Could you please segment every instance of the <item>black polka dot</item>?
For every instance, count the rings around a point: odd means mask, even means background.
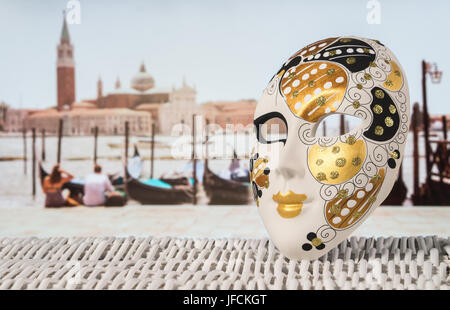
[[[257,195],[258,193],[258,197],[261,197],[262,195],[262,191],[260,190],[259,189]]]
[[[267,175],[270,173],[270,169],[269,168],[265,168],[264,170],[264,174]]]
[[[388,166],[393,169],[396,167],[396,163],[394,159],[392,158],[391,157],[388,161]]]
[[[321,250],[325,248],[325,245],[322,243],[316,247],[318,250]]]
[[[312,245],[310,244],[308,244],[306,243],[302,245],[302,248],[304,251],[308,251],[312,249]]]
[[[315,233],[311,232],[309,234],[308,232],[307,238],[310,242],[311,241],[315,238],[316,238],[317,235]]]

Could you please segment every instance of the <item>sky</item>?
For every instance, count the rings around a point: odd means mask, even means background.
[[[184,76],[189,85],[196,86],[198,103],[217,100],[259,99],[268,81],[286,59],[305,45],[327,37],[349,35],[378,39],[393,51],[405,69],[410,88],[411,102],[421,101],[421,59],[437,63],[443,74],[441,84],[428,83],[429,110],[431,114],[450,113],[450,106],[446,91],[449,86],[450,66],[449,60],[450,0],[408,1],[376,0],[380,5],[380,24],[369,24],[366,17],[371,11],[367,6],[369,0],[324,1],[295,1],[195,0],[185,1],[179,0],[153,1],[79,0],[81,5],[80,24],[69,24],[69,31],[74,50],[76,66],[76,101],[95,98],[97,81],[101,75],[104,92],[112,91],[118,76],[123,86],[129,87],[131,78],[144,60],[148,72],[154,77],[156,87],[180,87]],[[62,29],[62,10],[66,8],[67,0],[0,0],[0,100],[16,108],[44,108],[56,105],[56,49]]]

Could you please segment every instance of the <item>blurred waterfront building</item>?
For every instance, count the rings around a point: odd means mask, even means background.
[[[19,132],[23,130],[26,118],[30,115],[40,110],[24,109],[7,109],[5,117],[4,130],[8,132]]]
[[[89,107],[90,103],[84,102],[79,103],[75,103],[70,111],[60,112],[55,109],[50,109],[42,111],[36,112],[27,117],[26,127],[28,130],[32,128],[43,129],[45,128],[47,133],[54,134],[58,133],[59,119],[63,118],[63,135],[89,135],[94,133],[94,128],[97,126],[101,135],[122,135],[125,131],[125,121],[129,122],[130,133],[140,135],[147,134],[150,130],[152,121],[151,117],[148,113],[121,108],[110,108],[100,109]]]
[[[97,125],[99,133],[108,135],[123,134],[125,121],[129,120],[131,134],[150,134],[152,123],[156,124],[156,132],[168,135],[172,133],[173,126],[177,124],[184,124],[190,128],[192,124],[192,115],[197,114],[204,120],[208,119],[210,123],[215,123],[224,129],[227,124],[247,126],[253,124],[253,115],[256,104],[256,100],[221,101],[198,104],[196,88],[188,85],[184,79],[181,87],[163,88],[157,87],[154,77],[148,72],[144,62],[140,66],[138,71],[132,78],[128,87],[123,85],[118,77],[112,91],[105,91],[105,86],[100,76],[97,82],[97,98],[76,102],[74,47],[71,43],[67,24],[64,18],[60,41],[57,47],[57,104],[55,108],[33,112],[26,110],[22,113],[14,112],[10,121],[10,131],[21,130],[24,125],[27,129],[35,128],[39,130],[45,129],[48,134],[56,133],[58,129],[59,119],[64,119],[64,126],[63,130],[65,135],[82,135],[91,134]]]
[[[251,127],[253,123],[254,112],[256,107],[257,101],[252,99],[247,100],[227,101],[220,101],[208,102],[202,105],[205,112],[205,116],[209,121],[210,123],[214,123],[218,125],[223,128],[226,128],[227,125],[232,125],[239,131],[246,127]],[[242,129],[238,128],[241,127]]]

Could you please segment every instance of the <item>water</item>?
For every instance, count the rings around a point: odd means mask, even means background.
[[[28,158],[27,165],[27,175],[24,175],[24,164],[22,160],[0,161],[1,176],[0,181],[0,207],[12,208],[18,206],[42,207],[44,198],[39,181],[35,182],[37,194],[35,200],[32,199],[31,154],[31,139],[27,139]],[[160,142],[155,150],[155,158],[160,158],[154,161],[154,175],[159,178],[163,173],[175,170],[181,170],[188,162],[192,151],[189,137],[183,140],[176,137],[159,136],[155,139]],[[62,143],[62,168],[77,176],[83,176],[91,172],[93,167],[94,141],[93,137],[64,137]],[[211,141],[215,141],[217,147],[209,146],[209,153],[218,156],[228,155],[228,159],[216,159],[208,161],[210,168],[217,173],[227,168],[234,148],[239,156],[244,156],[250,149],[247,135],[211,137]],[[121,158],[124,149],[120,147],[124,141],[123,137],[114,136],[110,137],[98,137],[98,161],[102,166],[105,173],[115,173],[123,171],[123,163]],[[11,157],[20,159],[23,155],[23,141],[21,137],[0,137],[0,158]],[[412,195],[413,185],[413,159],[412,155],[413,147],[412,132],[408,138],[403,165],[403,177],[408,190],[408,195]],[[46,137],[46,161],[45,165],[48,171],[56,160],[57,141],[56,137]],[[171,147],[174,143],[180,146],[184,144],[184,152],[175,152],[175,155],[183,155],[184,159],[173,160],[167,159],[173,155]],[[140,152],[144,159],[150,158],[150,144],[140,143]],[[425,160],[420,158],[420,182],[425,182]],[[150,160],[145,160],[143,166],[143,175],[148,177],[150,173]],[[145,138],[131,137],[129,154],[132,155],[132,146]],[[41,153],[41,137],[36,140],[37,158],[40,159]],[[424,154],[425,149],[421,140],[420,147],[420,154]],[[201,145],[197,150],[198,155],[202,153]],[[247,164],[247,160],[243,160],[243,164]],[[35,174],[38,178],[38,169]]]

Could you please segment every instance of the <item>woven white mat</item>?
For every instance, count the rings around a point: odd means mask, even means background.
[[[113,237],[91,238],[0,238],[0,289],[7,289],[449,289],[450,238],[445,239],[434,236],[427,237],[377,238],[352,237],[316,261],[293,261],[286,258],[266,239],[216,239],[148,238],[117,238]]]

